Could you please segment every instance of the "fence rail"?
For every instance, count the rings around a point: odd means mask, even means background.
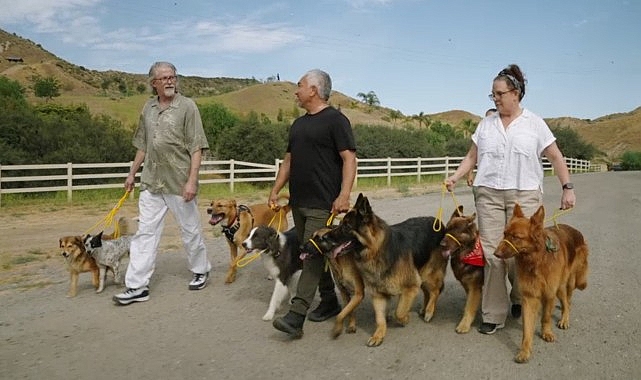
[[[72,200],[73,192],[82,190],[116,188],[122,187],[132,162],[125,163],[104,163],[21,165],[0,165],[0,206],[2,195],[14,193],[37,193],[66,191],[68,201]],[[357,174],[356,180],[364,178],[386,178],[389,186],[393,177],[416,177],[416,181],[420,183],[423,178],[438,176],[445,178],[457,168],[464,157],[448,157],[426,158],[380,158],[358,159]],[[231,160],[208,160],[201,163],[199,180],[201,184],[228,183],[232,193],[236,183],[249,182],[253,183],[273,181],[283,160],[276,159],[274,165]],[[566,158],[566,163],[572,173],[603,171],[602,166],[591,165],[590,161]],[[546,172],[553,172],[551,164],[543,158],[543,167]]]

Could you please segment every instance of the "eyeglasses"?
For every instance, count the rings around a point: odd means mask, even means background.
[[[155,78],[154,81],[159,81],[165,83],[176,81],[177,77],[175,75],[173,76],[167,76],[159,78]]]
[[[510,89],[512,90],[502,91],[493,92],[490,94],[488,94],[488,96],[490,100],[494,100],[496,98],[500,98],[504,95],[510,92],[515,91],[515,89]]]

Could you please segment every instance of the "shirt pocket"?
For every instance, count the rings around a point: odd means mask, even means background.
[[[502,157],[503,147],[503,143],[501,137],[491,133],[486,132],[482,132],[478,135],[477,146],[479,156],[492,157]]]
[[[525,133],[513,137],[511,151],[514,154],[529,158],[530,157],[535,157],[537,150],[537,139],[535,134]]]

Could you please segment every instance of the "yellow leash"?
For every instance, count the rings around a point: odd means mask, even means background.
[[[441,230],[442,226],[443,209],[443,205],[446,193],[448,192],[445,183],[442,183],[442,187],[440,204],[436,214],[435,220],[433,224],[433,230],[437,232]],[[450,192],[450,194],[454,203],[455,208],[458,212],[459,204],[455,196],[453,191]],[[462,216],[460,213],[460,211],[458,216]]]
[[[247,265],[256,259],[263,253],[266,251],[264,250],[255,253],[251,255],[247,255],[237,261],[236,264],[237,267],[241,268]]]
[[[550,222],[548,221],[553,221],[554,226],[558,228],[557,222],[557,218],[573,210],[573,208],[568,208],[570,209],[560,210],[556,210],[554,214],[549,218],[545,219],[545,223]]]
[[[114,238],[120,237],[120,227],[118,223],[115,223],[115,217],[119,210],[126,200],[130,192],[128,189],[123,196],[122,196],[118,202],[106,216],[102,219],[98,221],[98,222],[85,232],[85,235],[92,231],[97,227],[101,225],[104,227],[108,227],[112,225],[114,226]]]
[[[282,208],[275,214],[274,215],[271,219],[268,225],[269,226],[271,227],[277,215],[279,217],[278,222],[277,232],[282,232],[281,229],[282,225],[283,215],[284,214]]]

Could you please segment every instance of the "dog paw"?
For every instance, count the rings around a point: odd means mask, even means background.
[[[427,313],[426,313],[421,317],[423,317],[423,321],[427,323],[429,323],[433,317],[433,314]]]
[[[274,317],[274,312],[267,312],[262,318],[263,321],[271,321]]]
[[[568,329],[569,327],[569,321],[565,320],[559,320],[557,323],[557,327],[561,329]]]
[[[542,339],[547,342],[554,342],[556,339],[555,334],[551,332],[543,332],[541,335]]]
[[[526,351],[521,350],[514,358],[515,362],[520,363],[526,363],[528,362],[530,357],[530,353]]]
[[[375,335],[371,337],[370,337],[367,343],[367,346],[370,347],[376,347],[380,346],[383,342],[384,337],[379,337]]]
[[[455,329],[456,333],[460,334],[464,334],[469,332],[471,327],[468,325],[459,324]]]

